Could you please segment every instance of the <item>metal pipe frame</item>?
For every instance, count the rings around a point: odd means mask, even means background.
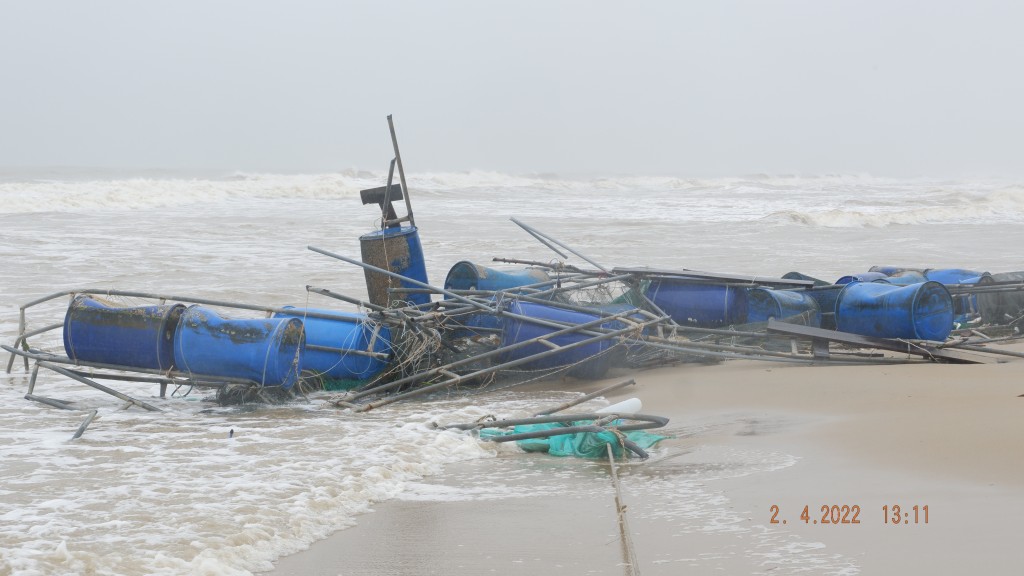
[[[416,374],[412,375],[363,391],[358,392],[346,398],[349,403],[368,396],[427,379],[462,366],[490,358],[519,348],[538,343],[540,341],[575,332],[590,325],[595,325],[606,321],[608,319],[600,318],[587,323],[562,328],[551,333],[533,338],[471,357],[459,360]]]
[[[564,270],[570,272],[599,275],[603,272],[595,271],[585,271],[575,266],[561,262],[554,264],[548,262],[544,262],[511,258],[507,258],[493,257],[492,262],[506,263],[511,264],[521,264],[547,268],[559,272]]]
[[[397,138],[392,117],[389,113],[387,117],[388,125],[398,169],[407,211],[407,218],[411,225],[415,227],[415,222],[405,175],[404,168],[400,152]]]
[[[29,338],[63,326],[63,322],[59,324],[52,324],[46,327],[26,333],[26,309],[65,296],[83,294],[128,297],[167,301],[178,301],[182,302],[261,312],[268,314],[282,313],[293,317],[296,313],[294,308],[288,308],[264,306],[202,298],[133,291],[85,289],[73,289],[55,293],[42,297],[20,306],[19,334],[13,345],[14,349]],[[357,322],[361,320],[345,318],[330,314],[310,311],[306,311],[302,314],[309,317]],[[12,372],[14,356],[8,360],[7,373]],[[25,369],[28,370],[28,358],[25,358]],[[4,349],[10,351],[5,345]]]
[[[75,440],[81,437],[85,431],[97,416],[98,410],[95,409],[83,411],[73,407],[70,403],[60,400],[34,395],[30,393],[25,395],[25,399],[54,407],[59,409],[86,413],[86,418],[79,426],[70,440]]]
[[[569,274],[541,282],[519,286],[512,287],[500,290],[473,290],[451,289],[450,293],[466,296],[495,296],[501,294],[514,294],[519,291],[534,292],[541,292],[541,288],[564,282],[572,282],[586,278],[592,278],[594,275],[582,274]],[[443,293],[435,288],[417,288],[396,287],[387,289],[391,292],[396,293]],[[414,307],[419,307],[426,306],[426,304],[414,305]]]
[[[171,371],[165,371],[147,368],[138,368],[82,361],[78,361],[33,349],[26,351],[14,349],[6,345],[0,345],[0,348],[14,354],[38,361],[60,364],[126,372],[133,372],[167,377],[171,383],[215,388],[230,384],[239,384],[261,386],[258,382],[249,379],[225,377],[205,378],[201,374],[197,376],[187,372]],[[180,378],[187,381],[175,380],[169,379]]]
[[[77,374],[60,366],[44,361],[36,361],[40,367],[46,368],[72,379],[97,389],[115,397],[125,401],[149,411],[161,412],[160,409],[145,402],[138,400],[92,380]]]
[[[633,378],[629,380],[615,384],[585,395],[565,403],[559,405],[553,408],[543,410],[534,414],[535,417],[551,415],[557,413],[608,393],[622,388],[637,384]]]
[[[475,302],[444,289],[435,287],[423,282],[356,260],[325,250],[312,246],[307,246],[308,250],[358,266],[371,271],[383,274],[420,287],[430,289],[464,303],[469,304],[488,312],[493,312],[493,309],[482,304]]]
[[[523,418],[505,419],[443,426],[442,429],[470,430],[484,428],[503,428],[533,424],[578,422],[592,420],[599,426],[616,420],[627,420],[636,421],[640,423],[615,426],[619,431],[627,431],[651,429],[665,426],[670,420],[666,417],[634,413],[577,413],[579,414],[545,415]]]
[[[568,257],[563,254],[552,246],[546,240],[554,243],[591,264],[605,273],[609,273],[609,270],[602,266],[597,262],[553,237],[530,226],[514,218],[509,219],[522,228],[564,258]]]
[[[465,375],[451,375],[448,380],[414,389],[408,392],[385,398],[359,406],[355,411],[363,412],[401,400],[425,394],[440,389],[445,388],[495,372],[536,361],[565,351],[615,338],[620,339],[627,334],[635,331],[636,327],[630,327],[560,346],[535,354],[493,366]],[[547,335],[525,341],[521,344],[532,344],[556,336],[558,331]],[[466,361],[476,360],[483,356],[503,353],[509,350],[505,347],[467,360]],[[573,329],[566,329],[565,333],[578,331]],[[599,319],[594,322],[600,322],[605,319]]]

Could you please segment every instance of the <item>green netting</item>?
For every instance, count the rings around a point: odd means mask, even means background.
[[[366,382],[365,380],[339,379],[326,378],[322,379],[323,389],[329,391],[346,391],[355,389]]]
[[[611,303],[614,304],[627,304],[645,309],[647,305],[643,295],[646,291],[650,283],[650,280],[644,280],[639,285],[638,289],[631,288],[621,295],[614,299]]]
[[[515,441],[519,447],[528,452],[544,452],[559,457],[572,456],[586,458],[608,458],[606,445],[610,444],[616,458],[622,457],[624,449],[615,433],[610,431],[555,435],[545,438],[529,439]],[[516,426],[510,431],[494,429],[484,429],[480,431],[481,438],[487,438],[506,435],[549,430],[571,426],[593,425],[593,421],[580,421],[569,424],[555,423],[533,424]],[[623,433],[625,437],[645,450],[666,438],[643,431],[631,431]]]

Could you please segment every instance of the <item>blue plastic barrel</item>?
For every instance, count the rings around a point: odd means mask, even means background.
[[[888,276],[884,280],[891,284],[904,286],[924,282],[928,280],[923,273],[915,270],[904,270]]]
[[[173,343],[178,320],[185,309],[183,304],[160,305],[140,307],[117,307],[111,303],[96,299],[86,295],[79,295],[72,300],[65,315],[63,334],[65,352],[70,359],[80,362],[89,362],[137,368],[164,370],[170,369],[174,364]]]
[[[177,369],[193,374],[247,379],[265,386],[279,386],[288,389],[296,382],[301,371],[305,342],[303,322],[296,318],[232,319],[223,318],[211,309],[193,304],[182,314],[174,340],[174,358]]]
[[[450,290],[480,290],[517,292],[513,288],[545,282],[551,278],[545,270],[538,268],[513,268],[501,269],[485,267],[466,261],[459,261],[450,269],[446,278],[444,288]],[[455,321],[464,326],[466,333],[487,335],[501,326],[495,314],[475,313],[455,317]]]
[[[274,318],[298,318],[302,320],[305,332],[306,344],[302,363],[303,369],[331,379],[346,380],[362,380],[373,378],[387,366],[388,359],[368,354],[391,355],[391,333],[389,328],[370,319],[364,314],[342,312],[334,310],[297,308],[288,306],[289,313],[276,313]],[[328,318],[309,316],[306,312],[332,316]],[[316,347],[331,348],[335,350],[321,350]]]
[[[799,292],[810,298],[814,299],[818,306],[820,314],[820,327],[831,330],[836,330],[835,314],[836,302],[840,293],[845,287],[845,285],[833,285],[831,286],[817,287]]]
[[[585,378],[601,378],[613,362],[612,354],[607,351],[615,346],[614,340],[610,339],[581,346],[527,363],[520,368],[537,370],[550,369],[580,363],[568,373],[574,376]],[[551,321],[569,324],[581,324],[597,320],[600,316],[581,313],[544,305],[514,301],[505,308],[507,312],[532,319]],[[508,346],[560,330],[545,326],[527,320],[502,317],[502,346]],[[538,343],[534,343],[507,352],[500,360],[507,362],[551,350],[548,346]],[[583,334],[569,333],[550,339],[552,343],[564,346],[590,338]],[[600,325],[611,330],[622,326],[613,320]]]
[[[938,282],[942,284],[972,284],[976,283],[983,272],[961,269],[929,269],[924,272],[927,280]]]
[[[424,283],[428,283],[425,261],[417,226],[389,228],[375,231],[360,237],[361,253],[363,262]],[[403,301],[415,304],[425,304],[430,302],[430,295],[425,293],[397,294],[390,294],[388,288],[419,288],[415,285],[367,269],[364,274],[370,302],[382,306],[389,306],[394,301]]]
[[[821,326],[821,314],[816,300],[803,291],[777,290],[765,288],[753,288],[748,291],[748,323],[765,322],[770,318],[790,323],[817,327]]]
[[[747,318],[747,294],[746,287],[726,284],[704,283],[677,279],[652,279],[644,294],[674,320],[681,325],[712,328],[745,323]]]
[[[463,337],[475,335],[482,336],[487,336],[501,331],[501,322],[498,316],[494,314],[473,311],[450,316],[455,325],[453,335],[457,337]],[[494,298],[488,298],[487,303],[493,307],[496,301]]]
[[[523,268],[501,269],[481,266],[468,261],[459,261],[449,271],[444,284],[445,289],[454,290],[477,290],[500,291],[544,282],[550,279],[549,274],[542,268]]]
[[[855,282],[864,282],[887,281],[888,276],[881,272],[865,272],[856,274],[843,276],[834,283],[837,285],[843,285]]]
[[[839,295],[836,305],[837,330],[868,336],[888,338],[900,338],[944,341],[952,331],[954,314],[952,297],[947,289],[940,283],[930,281],[908,286],[900,286],[871,282],[857,282],[848,284]]]
[[[977,284],[981,276],[987,273],[963,269],[929,269],[925,271],[926,278],[946,285],[967,284]],[[961,325],[969,322],[979,314],[978,296],[971,294],[958,294],[953,296],[955,317],[953,321]]]

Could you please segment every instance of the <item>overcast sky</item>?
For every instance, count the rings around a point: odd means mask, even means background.
[[[418,172],[482,169],[518,173],[689,175],[861,173],[898,176],[1024,176],[1024,9],[1019,2],[949,1],[522,1],[511,2],[373,1],[0,1],[0,167],[69,166],[280,172],[386,169],[390,151],[385,115],[394,113],[407,170]]]

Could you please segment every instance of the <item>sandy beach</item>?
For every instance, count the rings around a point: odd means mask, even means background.
[[[984,365],[940,365],[801,366],[737,360],[717,365],[687,365],[620,375],[603,381],[547,383],[546,387],[588,392],[631,375],[638,383],[607,399],[642,398],[645,412],[671,417],[668,431],[675,437],[662,442],[649,461],[625,464],[619,471],[639,574],[890,574],[903,573],[964,574],[984,565],[988,574],[1018,574],[1024,555],[1017,538],[1024,509],[1024,470],[1019,443],[1024,436],[1024,360],[1010,358]],[[280,560],[271,575],[451,574],[626,574],[607,464],[509,452],[492,459],[454,465],[357,519],[357,525],[313,545],[309,550]],[[446,487],[484,486],[476,499],[445,499]],[[826,524],[833,506],[850,506],[850,524]],[[549,488],[568,475],[573,491],[555,494]],[[742,475],[727,471],[744,463]],[[799,518],[806,505],[809,522]],[[1022,345],[1001,349],[1023,351]]]

